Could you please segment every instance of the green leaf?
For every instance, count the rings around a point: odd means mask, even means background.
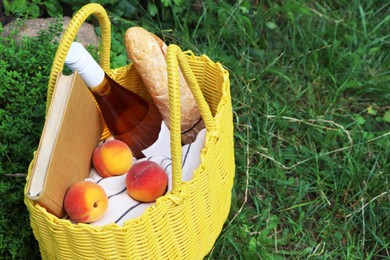
[[[284,8],[287,12],[291,12],[293,14],[298,14],[311,15],[311,12],[309,8],[305,5],[301,4],[297,2],[290,1],[286,1],[286,4],[283,6]]]
[[[172,2],[171,4],[171,0],[161,0],[161,3],[166,7],[171,6]]]
[[[44,4],[48,13],[51,17],[56,17],[62,13],[62,8],[59,2],[60,1],[45,1]]]
[[[360,115],[356,115],[355,118],[355,123],[358,125],[362,125],[367,121]]]
[[[179,5],[183,4],[184,1],[182,0],[174,0],[174,4],[178,6],[181,6]]]
[[[3,3],[5,11],[5,12],[7,15],[14,14],[18,14],[18,15],[26,13],[27,7],[27,1],[25,0],[4,0]]]
[[[390,110],[387,110],[384,114],[383,119],[385,122],[390,123]]]
[[[111,7],[110,8],[111,11],[117,15],[120,16],[127,18],[131,18],[136,12],[137,11],[134,5],[132,5],[129,1],[121,0],[120,0]]]
[[[368,114],[373,115],[377,115],[377,111],[374,109],[372,105],[370,105],[367,109]]]
[[[35,4],[30,4],[27,10],[27,12],[31,17],[35,18],[39,17],[40,11],[39,6]]]
[[[243,251],[244,259],[258,259],[259,257],[258,253],[257,252],[257,242],[255,237],[251,237],[253,238],[250,238],[247,249]]]
[[[161,0],[161,2],[165,7],[174,6],[179,6],[183,4],[185,2],[182,0],[173,0],[173,3],[172,0]],[[152,3],[148,1],[148,5],[152,4]]]
[[[278,27],[275,22],[273,22],[269,21],[271,22],[266,22],[266,25],[268,29],[273,30],[274,30]]]
[[[149,3],[147,7],[148,11],[148,12],[151,16],[155,16],[158,12],[157,6],[153,3]]]

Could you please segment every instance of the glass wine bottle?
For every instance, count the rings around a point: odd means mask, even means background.
[[[107,127],[115,139],[121,140],[128,144],[136,158],[143,158],[142,150],[153,144],[157,139],[161,128],[162,118],[160,113],[154,104],[135,93],[125,88],[108,76],[100,66],[80,43],[73,41],[65,60],[65,64],[73,71],[77,71],[95,98]]]

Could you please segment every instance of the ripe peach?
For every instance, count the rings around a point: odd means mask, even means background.
[[[168,180],[167,174],[165,172],[157,163],[150,161],[142,161],[134,164],[130,169],[126,177],[126,186],[128,194],[134,199],[141,202],[153,202],[159,197],[165,194],[166,190],[167,190]]]
[[[95,222],[103,217],[107,209],[108,205],[108,198],[103,188],[97,184],[93,182],[89,181],[79,181],[70,186],[65,195],[64,202],[64,208],[70,219],[76,222],[87,223]]]
[[[131,150],[127,144],[122,141],[114,139],[106,142],[96,147],[93,153],[92,158],[92,162],[97,172],[104,178],[111,176],[115,176],[124,174],[128,172],[133,162],[133,158]]]

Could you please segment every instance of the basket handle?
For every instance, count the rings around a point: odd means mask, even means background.
[[[180,89],[179,82],[179,72],[178,68],[179,66],[187,83],[190,88],[198,106],[201,115],[208,133],[209,134],[217,136],[218,131],[217,130],[216,123],[213,117],[210,109],[204,97],[197,80],[191,68],[185,55],[182,51],[180,47],[174,44],[168,46],[166,58],[168,75],[169,98],[170,116],[170,141],[172,165],[172,193],[175,194],[180,192],[182,177],[182,156],[181,133]]]
[[[111,28],[111,24],[108,16],[104,8],[100,4],[91,3],[83,6],[72,18],[61,39],[54,58],[48,84],[47,95],[46,110],[48,110],[51,100],[57,78],[58,74],[63,70],[65,59],[71,44],[74,40],[78,31],[85,20],[92,14],[97,17],[101,31],[102,43],[102,47],[99,58],[100,64],[104,71],[109,72],[110,68]]]
[[[205,99],[195,76],[190,67],[186,57],[179,46],[172,44],[168,46],[166,58],[167,63],[169,95],[170,117],[170,141],[172,161],[172,195],[180,193],[181,189],[182,175],[181,169],[182,165],[181,158],[182,158],[181,145],[180,91],[178,69],[179,65],[187,83],[191,90],[195,99],[206,128],[209,135],[218,136],[218,132],[216,127],[216,123],[213,117],[210,109]],[[101,29],[102,47],[99,58],[100,64],[104,71],[110,74],[110,59],[111,37],[111,24],[108,16],[105,10],[100,4],[91,3],[83,6],[72,18],[61,39],[56,53],[53,62],[48,85],[46,107],[49,107],[57,78],[58,74],[63,70],[65,58],[76,35],[83,22],[91,15],[96,15]]]

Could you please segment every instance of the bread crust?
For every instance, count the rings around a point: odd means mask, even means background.
[[[154,103],[159,110],[165,123],[170,126],[169,109],[168,76],[167,71],[166,55],[167,44],[154,34],[149,32],[141,27],[131,27],[125,32],[124,40],[128,56],[132,61],[138,73],[141,77],[148,91],[152,98]],[[194,141],[197,134],[204,126],[198,107],[190,89],[187,84],[182,73],[178,67],[179,72],[181,108],[181,119],[182,143],[186,144]]]

